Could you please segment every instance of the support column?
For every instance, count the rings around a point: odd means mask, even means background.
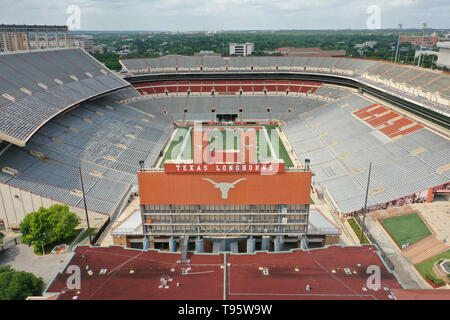
[[[169,251],[172,252],[176,252],[177,248],[177,243],[175,238],[174,237],[170,237],[169,242]]]
[[[8,51],[7,41],[7,37],[5,32],[2,32],[1,35],[2,36],[3,48],[6,51]]]
[[[16,47],[15,51],[16,50],[20,50],[19,41],[18,33],[16,32],[15,31],[14,35]]]
[[[253,237],[249,237],[247,240],[247,253],[255,253],[255,239]]]
[[[195,241],[195,251],[198,253],[203,253],[204,251],[204,241],[199,235]]]
[[[279,252],[282,251],[282,247],[283,243],[282,238],[281,236],[276,236],[274,240],[274,250],[275,252]]]
[[[35,32],[35,39],[36,45],[36,49],[40,49],[39,36],[39,32]]]
[[[59,43],[58,32],[55,32],[56,46],[58,49],[59,47]]]
[[[67,48],[69,47],[68,36],[67,37],[67,32],[64,32],[64,34],[65,44]]]
[[[148,236],[145,236],[143,239],[143,248],[144,250],[148,250],[150,247],[150,240]]]
[[[27,32],[24,34],[26,35],[26,39],[28,50],[31,50],[31,47],[29,37],[29,33]]]
[[[46,48],[48,49],[50,47],[49,44],[48,33],[46,30],[45,34],[45,38]]]
[[[261,242],[262,240],[261,245],[261,250],[264,251],[269,251],[270,249],[270,237],[268,236],[263,236]]]

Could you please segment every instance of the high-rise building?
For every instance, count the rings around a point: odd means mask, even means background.
[[[247,42],[242,44],[232,43],[229,44],[229,49],[230,55],[245,56],[251,55],[253,53],[254,49],[254,43]]]

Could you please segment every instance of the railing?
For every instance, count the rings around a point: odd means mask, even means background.
[[[385,261],[386,265],[392,270],[395,270],[395,266],[394,265],[377,241],[368,229],[369,228],[364,228],[364,233],[371,242],[371,243],[376,244],[380,253],[381,258]],[[362,220],[361,215],[355,215],[355,217],[354,217],[361,226],[362,226]]]
[[[18,236],[11,239],[6,239],[8,240],[3,239],[3,241],[0,245],[0,252],[2,252],[20,243],[20,236]]]

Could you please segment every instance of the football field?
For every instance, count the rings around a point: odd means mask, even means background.
[[[166,160],[193,160],[199,153],[208,154],[207,162],[214,162],[214,158],[218,162],[226,161],[227,159],[232,162],[248,161],[267,162],[283,159],[286,167],[293,167],[293,164],[285,147],[280,138],[275,125],[251,125],[247,126],[188,126],[176,128],[172,139],[161,163],[162,168]],[[193,151],[198,148],[196,152]]]

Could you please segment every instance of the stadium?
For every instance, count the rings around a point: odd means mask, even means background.
[[[449,195],[449,155],[450,75],[421,68],[365,59],[322,57],[200,57],[170,56],[148,59],[121,59],[125,72],[120,75],[109,70],[82,49],[66,48],[0,54],[0,220],[6,229],[17,229],[26,214],[56,203],[66,204],[86,223],[79,169],[82,173],[89,221],[104,230],[138,195],[139,207],[132,221],[114,234],[119,244],[134,248],[167,250],[172,253],[181,252],[181,257],[169,254],[156,263],[171,264],[198,259],[199,272],[209,272],[208,265],[219,267],[231,258],[236,269],[253,263],[265,254],[272,256],[275,270],[282,269],[276,254],[304,255],[295,248],[308,249],[316,235],[335,236],[335,230],[311,230],[315,213],[310,208],[312,194],[325,201],[332,211],[345,218],[362,212],[366,196],[369,211],[412,203],[431,202],[434,197]],[[258,298],[265,290],[248,291],[240,279],[246,271],[234,277],[235,299]],[[320,291],[324,298],[365,297],[362,292],[355,293],[354,284],[329,296]],[[216,283],[210,297],[221,297],[224,276],[215,272],[210,281]],[[388,288],[374,298],[391,298],[390,288],[401,288],[391,273]],[[74,259],[82,258],[105,249],[78,247]],[[347,263],[357,266],[371,247],[362,247]],[[110,254],[131,258],[129,251],[112,247]],[[61,275],[47,292],[63,291]],[[227,257],[222,251],[254,254],[261,250],[267,253]],[[150,250],[144,260],[134,259],[137,270],[141,267],[138,261],[151,260],[156,253]],[[370,189],[366,190],[370,162],[372,166]],[[383,266],[383,260],[376,255],[371,262]],[[115,265],[105,257],[104,265]],[[201,253],[218,253],[209,258]],[[198,298],[209,296],[205,290]],[[328,252],[342,250],[330,247]]]

